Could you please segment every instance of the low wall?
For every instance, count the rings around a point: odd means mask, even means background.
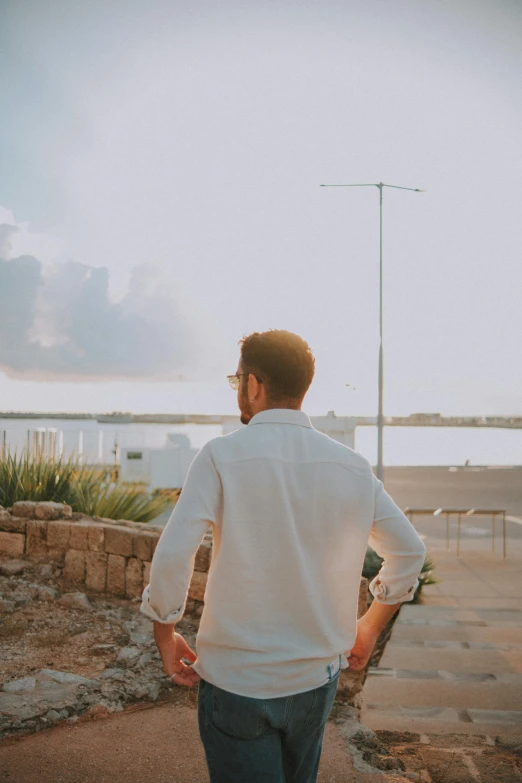
[[[117,521],[72,513],[71,507],[61,503],[20,501],[10,509],[0,508],[0,556],[24,558],[34,561],[51,561],[62,565],[64,579],[92,590],[138,599],[149,581],[151,560],[163,528],[146,524],[122,520]],[[208,533],[197,552],[194,571],[188,595],[187,611],[193,611],[203,601],[212,549],[212,538]]]
[[[32,561],[58,563],[63,569],[63,578],[76,585],[82,585],[91,590],[131,598],[139,598],[149,581],[152,556],[163,529],[162,527],[122,520],[117,521],[73,513],[70,506],[58,503],[21,501],[14,504],[11,509],[0,508],[0,556],[28,559]],[[186,606],[186,613],[201,614],[212,550],[212,536],[209,532],[198,549]],[[352,706],[356,714],[360,711],[359,696],[365,680],[365,672],[353,672],[345,669],[341,674],[337,697]],[[368,600],[368,581],[361,577],[358,601],[358,617],[366,612]]]

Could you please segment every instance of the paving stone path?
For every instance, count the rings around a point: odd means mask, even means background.
[[[439,541],[426,536],[427,546],[435,561],[435,572],[441,583],[427,588],[424,603],[402,607],[379,667],[371,670],[364,689],[363,722],[396,749],[412,742],[431,747],[431,761],[427,747],[423,749],[426,776],[411,779],[434,780],[448,767],[443,781],[521,781],[522,777],[517,763],[499,776],[492,777],[491,767],[486,773],[485,760],[497,750],[510,748],[519,757],[522,753],[522,550],[517,541],[511,541],[507,560],[488,549],[486,541],[467,542],[467,551],[457,558],[454,550],[446,552]],[[451,753],[453,772],[448,769]]]

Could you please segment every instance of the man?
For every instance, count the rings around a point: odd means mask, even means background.
[[[374,476],[367,459],[315,430],[300,406],[314,376],[315,361],[307,342],[287,331],[273,330],[244,337],[237,372],[229,380],[236,391],[244,429],[206,443],[192,464],[180,498],[158,544],[152,561],[150,583],[143,593],[142,611],[154,620],[155,637],[166,672],[175,684],[191,687],[199,682],[198,711],[199,727],[212,783],[312,783],[316,781],[326,720],[333,705],[340,669],[349,666],[356,671],[365,667],[380,631],[402,603],[413,598],[426,551],[417,533]],[[173,627],[183,614],[196,551],[210,525],[213,533],[213,553],[195,654]],[[368,542],[385,559],[379,574],[369,586],[375,599],[367,613],[357,621],[357,602],[361,570]]]

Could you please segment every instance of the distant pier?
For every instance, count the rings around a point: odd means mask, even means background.
[[[24,420],[37,419],[62,420],[93,420],[105,424],[178,424],[221,425],[237,421],[239,415],[187,414],[137,414],[116,412],[108,414],[84,413],[0,412],[0,419],[20,419]],[[407,416],[398,416],[384,417],[384,426],[407,427],[448,427],[522,429],[522,416],[509,417],[505,416],[443,416],[439,414],[426,414],[420,413]],[[356,426],[376,426],[378,418],[365,416],[352,417]]]

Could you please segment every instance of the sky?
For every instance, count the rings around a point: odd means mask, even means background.
[[[0,1],[0,410],[37,411],[236,412],[235,397],[224,377],[236,370],[239,338],[269,328],[287,328],[307,338],[316,356],[316,376],[305,405],[311,414],[369,415],[376,414],[379,298],[379,193],[377,188],[320,188],[320,184],[387,183],[426,190],[422,193],[385,189],[383,211],[385,414],[436,412],[466,415],[522,415],[521,302],[522,196],[522,5],[511,0],[290,0],[283,2],[136,0]]]

